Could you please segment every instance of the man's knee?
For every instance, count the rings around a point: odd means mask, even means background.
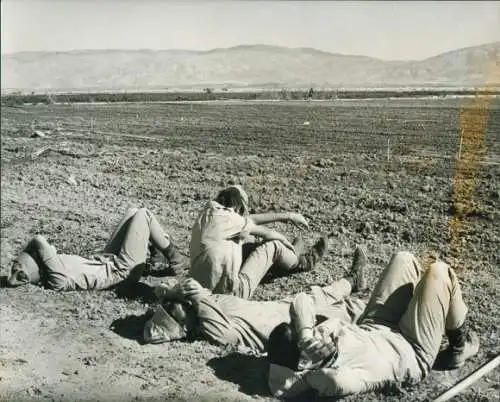
[[[407,251],[399,251],[395,253],[391,256],[391,261],[396,262],[405,263],[409,263],[413,262],[416,258],[411,252]]]
[[[438,260],[429,265],[428,274],[429,275],[434,279],[443,279],[447,280],[450,279],[450,266],[443,261],[439,260]]]
[[[132,215],[132,219],[137,220],[138,218],[142,220],[148,221],[150,218],[151,214],[149,210],[145,207],[140,207],[142,208],[137,208],[135,212]]]
[[[132,204],[127,207],[126,212],[127,216],[129,213],[130,215],[135,213],[141,208],[137,205]]]
[[[33,237],[33,241],[37,243],[43,243],[47,242],[46,238],[42,235],[40,234],[38,234]]]
[[[136,216],[137,214],[147,216],[149,214],[149,210],[145,207],[140,207],[142,208],[137,208],[136,213],[135,211]]]
[[[272,257],[274,261],[278,261],[282,259],[286,252],[291,250],[284,244],[284,243],[279,240],[270,240],[265,242],[258,248],[264,248]]]
[[[37,234],[32,238],[31,243],[37,250],[44,248],[51,246],[50,245],[47,240],[43,235],[39,234]]]

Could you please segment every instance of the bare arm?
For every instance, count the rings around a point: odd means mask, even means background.
[[[253,214],[248,217],[257,225],[261,225],[269,223],[278,222],[291,222],[298,225],[303,225],[307,227],[308,224],[304,217],[300,214],[292,212],[280,212],[274,213],[272,212],[270,213]]]
[[[295,297],[290,306],[290,310],[291,322],[295,329],[299,342],[313,336],[313,331],[315,324],[315,310],[313,301],[311,297],[305,293],[301,292]]]
[[[301,356],[298,363],[299,369],[307,369],[318,368],[322,366],[326,363],[325,358],[335,359],[336,344],[328,327],[315,327],[316,321],[316,316],[314,304],[312,298],[308,295],[304,293],[300,293],[294,299],[290,307],[291,322],[295,329],[297,336],[298,346],[301,351]]]
[[[260,237],[266,240],[276,240],[281,241],[284,245],[294,251],[294,247],[284,235],[276,231],[271,229],[264,226],[260,226],[252,223],[249,223],[247,230],[249,234]]]
[[[207,289],[203,288],[197,281],[192,278],[187,278],[180,282],[179,282],[172,287],[167,284],[161,284],[155,287],[154,291],[156,296],[161,303],[164,300],[174,301],[179,302],[190,301],[194,303],[209,297],[212,293]]]

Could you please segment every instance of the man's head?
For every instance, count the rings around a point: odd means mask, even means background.
[[[249,199],[247,194],[244,190],[240,185],[232,185],[220,191],[216,199],[217,202],[225,207],[234,209],[234,211],[243,216],[247,215],[249,212]]]
[[[38,264],[32,256],[26,252],[22,252],[13,262],[11,266],[7,280],[8,286],[14,287],[24,285],[31,283],[38,283],[40,280],[40,276]]]
[[[143,335],[144,341],[148,343],[160,343],[183,339],[187,337],[190,331],[194,326],[194,318],[192,308],[188,303],[172,302],[165,302],[157,308],[153,316],[146,324],[144,328]]]
[[[284,322],[274,328],[269,337],[268,346],[268,361],[272,364],[286,367],[292,370],[297,370],[299,360],[300,356],[300,352],[294,329],[290,323]]]

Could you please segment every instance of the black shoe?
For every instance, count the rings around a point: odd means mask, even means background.
[[[479,338],[476,332],[470,330],[465,336],[465,342],[460,346],[456,346],[450,345],[445,349],[439,353],[436,359],[435,366],[437,368],[445,370],[451,370],[456,369],[464,365],[466,360],[472,357],[478,353],[480,342]]]
[[[179,254],[169,260],[169,268],[172,273],[177,276],[183,274],[190,267],[190,263],[188,259],[181,255]]]
[[[190,265],[190,262],[187,257],[185,257],[179,253],[179,252],[172,243],[164,250],[164,254],[169,264],[169,270],[172,274],[177,275],[181,275],[184,271],[188,269]]]
[[[326,253],[328,249],[328,239],[327,235],[323,235],[305,254],[299,257],[299,263],[297,267],[297,271],[306,272],[311,271],[319,261],[323,258]]]

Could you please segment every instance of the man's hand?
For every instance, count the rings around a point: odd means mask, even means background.
[[[267,241],[272,241],[276,240],[281,242],[288,248],[295,252],[295,248],[284,235],[276,231],[261,225],[251,224],[248,230],[251,235],[257,236]]]
[[[299,343],[299,349],[305,353],[311,360],[312,362],[316,362],[321,361],[330,356],[335,352],[337,348],[336,343],[332,335],[325,331],[320,327],[316,332],[316,336],[312,336],[301,339]]]
[[[289,215],[289,220],[294,224],[298,226],[305,226],[306,228],[309,227],[308,223],[304,216],[298,213],[290,212]]]
[[[179,293],[179,284],[176,284],[173,286],[166,283],[162,283],[154,287],[154,293],[158,300],[161,302],[166,299],[167,300],[179,300],[181,299],[181,295]]]
[[[201,299],[204,295],[206,293],[204,288],[195,280],[192,278],[188,278],[181,282],[180,287],[180,292],[184,299],[197,300]]]
[[[294,252],[295,252],[295,249],[291,242],[283,235],[277,232],[276,231],[276,235],[272,236],[270,237],[272,238],[268,238],[265,240],[277,240],[281,242],[288,248]]]

